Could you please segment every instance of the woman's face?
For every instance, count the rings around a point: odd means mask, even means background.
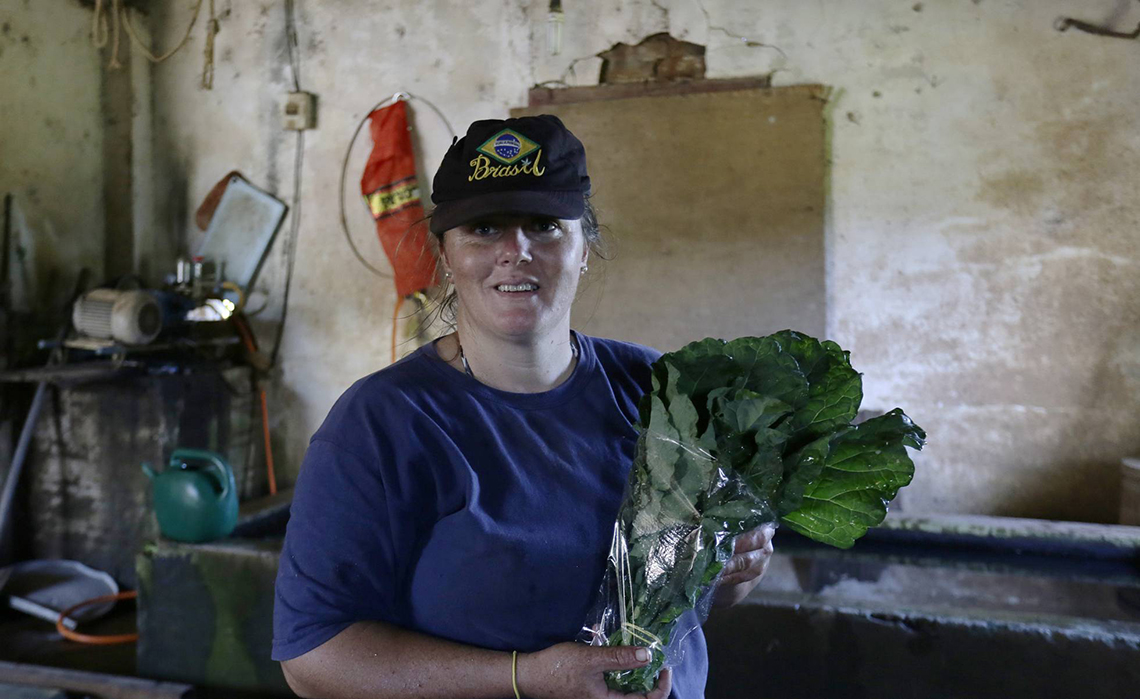
[[[541,337],[566,325],[588,252],[579,220],[565,220],[539,216],[503,214],[486,217],[449,230],[444,234],[442,252],[445,270],[451,272],[458,299],[458,318],[464,329],[512,338]]]

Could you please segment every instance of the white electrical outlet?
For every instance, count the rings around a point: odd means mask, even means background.
[[[284,105],[283,120],[284,128],[290,130],[305,130],[314,128],[316,121],[316,95],[306,92],[293,92],[288,94]]]

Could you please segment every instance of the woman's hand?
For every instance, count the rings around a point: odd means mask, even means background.
[[[713,603],[717,607],[725,607],[733,605],[743,600],[760,581],[767,568],[774,551],[772,541],[775,531],[775,524],[766,524],[757,529],[740,534],[735,541],[734,555],[726,565],[717,587]]]
[[[520,695],[533,699],[623,699],[643,695],[625,694],[609,689],[604,680],[604,673],[608,671],[634,669],[647,665],[650,656],[648,649],[627,646],[605,647],[590,646],[580,643],[568,642],[555,645],[535,653],[519,654],[517,662],[517,678]],[[654,690],[646,695],[646,699],[665,699],[671,693],[671,670],[664,669]],[[637,658],[639,651],[644,653],[644,660]]]

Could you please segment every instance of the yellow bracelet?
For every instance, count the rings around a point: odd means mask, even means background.
[[[518,650],[512,652],[512,683],[516,699],[522,699],[517,684],[517,662]]]

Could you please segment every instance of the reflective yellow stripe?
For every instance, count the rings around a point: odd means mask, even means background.
[[[369,208],[374,218],[379,218],[407,205],[419,201],[420,196],[417,182],[413,180],[388,189],[377,190],[366,198]]]

